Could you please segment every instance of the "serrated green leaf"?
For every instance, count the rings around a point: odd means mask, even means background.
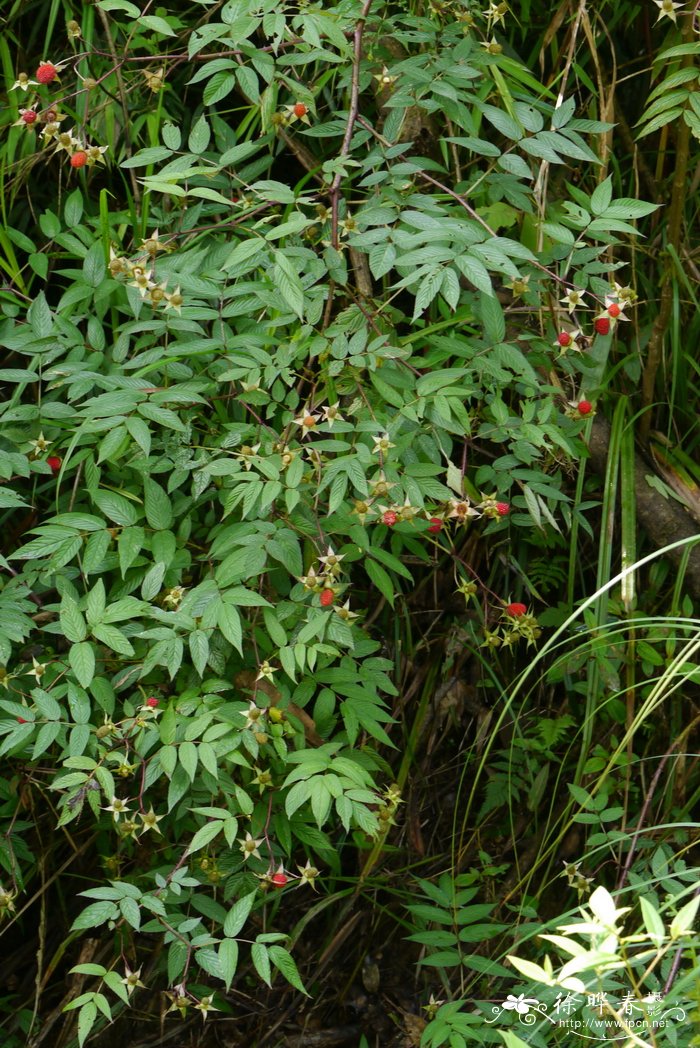
[[[239,934],[248,919],[254,903],[257,893],[254,891],[239,899],[229,911],[224,922],[223,929],[225,935],[229,937],[234,937]]]
[[[200,828],[194,835],[188,847],[188,853],[190,854],[195,852],[206,846],[220,834],[224,825],[223,821],[211,821]]]
[[[91,683],[94,677],[96,664],[93,645],[86,641],[76,644],[72,644],[69,653],[69,663],[78,682],[83,688],[87,688]]]

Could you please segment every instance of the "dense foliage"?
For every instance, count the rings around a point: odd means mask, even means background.
[[[16,973],[39,956],[31,980],[15,974],[2,1001],[7,1047],[149,1037],[158,1015],[207,1031],[244,1011],[239,1044],[291,1043],[259,1022],[274,1000],[282,1026],[304,998],[326,999],[329,962],[342,972],[325,1024],[342,1026],[358,971],[370,996],[379,992],[371,933],[404,944],[401,964],[383,955],[394,1026],[357,1007],[351,1035],[358,1044],[560,1043],[571,1034],[561,1014],[588,1024],[594,1005],[629,1043],[690,1045],[697,901],[693,811],[700,784],[689,752],[697,735],[698,467],[695,251],[684,221],[694,213],[693,149],[700,130],[694,14],[665,0],[589,13],[584,4],[526,5],[299,3],[245,0],[154,8],[116,0],[73,6],[14,4],[0,43],[6,82],[2,166],[0,468],[4,539],[0,578],[1,930]],[[621,31],[647,28],[643,61]],[[400,993],[418,964],[415,993]]]

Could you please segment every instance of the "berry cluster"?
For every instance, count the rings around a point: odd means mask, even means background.
[[[494,629],[485,628],[482,646],[493,649],[512,647],[522,639],[526,640],[528,646],[536,642],[541,635],[541,629],[536,616],[529,612],[527,606],[521,602],[511,602],[502,606],[498,623]]]
[[[349,623],[356,619],[358,615],[350,610],[349,599],[342,605],[335,605],[336,598],[343,587],[339,580],[343,570],[340,563],[344,558],[344,554],[336,554],[329,545],[325,556],[317,557],[322,570],[316,571],[312,565],[307,574],[297,578],[307,592],[318,594],[321,607],[332,608],[335,614],[341,619]]]
[[[594,317],[593,324],[594,334],[602,336],[609,335],[617,323],[628,320],[624,310],[635,302],[636,294],[630,286],[622,286],[614,283],[610,294],[606,296],[603,310]],[[561,328],[553,344],[563,354],[572,347],[580,351],[587,343],[586,337],[580,329]],[[560,300],[570,314],[581,307],[586,308],[584,301],[586,293],[576,290],[571,290]]]
[[[142,299],[146,300],[153,308],[162,308],[166,311],[170,309],[179,314],[184,301],[179,284],[171,293],[167,289],[167,280],[158,282],[155,275],[157,253],[169,250],[159,239],[158,230],[142,242],[142,249],[134,261],[116,254],[111,247],[109,267],[111,275],[115,278],[122,276],[128,278],[128,286],[136,288]]]
[[[53,147],[55,153],[64,153],[68,156],[70,167],[75,170],[93,166],[98,163],[104,163],[104,154],[108,147],[87,144],[80,135],[75,134],[75,129],[68,131],[61,131],[60,124],[67,116],[59,112],[57,105],[53,104],[45,109],[37,111],[40,104],[38,95],[29,107],[19,109],[19,117],[13,126],[23,126],[32,132],[36,127],[41,127],[41,138],[45,147]],[[47,86],[58,80],[63,64],[55,64],[49,61],[42,61],[35,71],[35,79],[30,79],[26,73],[20,73],[12,88],[27,93],[32,87]],[[86,80],[84,86],[87,91],[90,86]]]

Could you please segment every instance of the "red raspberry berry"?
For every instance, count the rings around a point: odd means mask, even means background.
[[[23,718],[18,716],[17,718],[17,722],[21,724],[25,724],[29,722],[27,720]]]
[[[21,116],[21,120],[27,125],[31,125],[36,121],[38,117],[37,113],[33,110],[29,109],[22,112]]]
[[[572,337],[570,333],[563,331],[558,334],[557,339],[558,344],[563,348],[569,347],[572,343]]]
[[[499,516],[503,517],[508,515],[510,511],[510,504],[506,502],[498,502],[496,505],[497,513],[498,511]]]
[[[322,592],[320,596],[320,602],[323,607],[328,607],[332,605],[334,601],[335,597],[333,590],[329,588],[325,588]]]
[[[440,518],[436,517],[431,517],[428,529],[428,532],[433,533],[437,533],[441,531],[443,526],[443,522]]]
[[[622,311],[620,306],[616,303],[612,303],[607,310],[608,315],[614,319],[619,317]]]
[[[505,610],[508,615],[518,618],[526,614],[527,608],[525,604],[518,602],[513,602],[506,606]]]
[[[87,154],[85,151],[79,150],[72,155],[70,159],[70,164],[72,168],[77,169],[84,167],[87,161]]]
[[[62,463],[62,459],[57,456],[49,456],[46,461],[55,476],[59,473]]]
[[[307,107],[305,104],[298,102],[293,107],[293,112],[295,117],[301,118],[305,116],[308,112]]]
[[[52,63],[46,62],[39,65],[36,71],[35,76],[37,81],[42,84],[47,84],[51,82],[56,78],[58,71]]]
[[[578,403],[577,408],[578,411],[581,416],[589,415],[592,409],[592,405],[590,401],[586,400],[583,400]]]
[[[382,515],[382,522],[389,527],[393,527],[397,522],[398,518],[397,513],[392,510],[386,510]]]
[[[599,317],[594,322],[594,327],[597,334],[604,335],[608,335],[610,331],[610,320],[606,317]]]
[[[151,708],[156,708],[159,704],[159,698],[152,696],[148,698],[147,697],[145,705]]]
[[[289,878],[282,872],[277,872],[271,876],[271,883],[277,888],[281,888],[285,886],[288,882]]]

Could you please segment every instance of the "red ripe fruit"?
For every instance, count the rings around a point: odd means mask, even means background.
[[[398,517],[396,513],[392,510],[386,510],[382,515],[382,522],[389,527],[393,527],[397,523]]]
[[[578,403],[577,408],[580,415],[584,416],[589,415],[592,409],[592,405],[590,401],[586,400],[583,400]]]
[[[507,614],[513,617],[520,617],[526,614],[527,608],[525,604],[518,602],[514,602],[507,605],[505,609]]]
[[[308,110],[306,105],[302,103],[298,102],[293,107],[293,112],[296,117],[301,118],[307,114]]]
[[[505,502],[498,502],[496,505],[497,513],[498,511],[499,516],[503,517],[508,515],[510,511],[510,504]]]
[[[594,327],[597,334],[604,335],[608,335],[610,331],[610,320],[606,317],[599,317],[594,322]]]
[[[159,704],[159,699],[153,696],[146,699],[145,705],[151,708],[156,708]]]
[[[21,724],[25,724],[29,722],[27,720],[23,718],[18,716],[17,718],[17,722]]]
[[[42,84],[47,84],[51,82],[56,78],[58,71],[52,63],[46,62],[48,63],[41,63],[38,67],[35,74],[37,81]]]
[[[281,888],[285,886],[288,882],[288,877],[282,872],[278,872],[273,874],[271,878],[271,883],[277,888]]]
[[[335,597],[333,590],[329,588],[325,588],[322,592],[320,596],[320,602],[323,607],[328,607],[332,605],[334,601]]]
[[[72,168],[77,169],[84,167],[87,161],[87,154],[85,151],[79,150],[72,155],[70,159],[70,164]]]
[[[59,473],[62,463],[62,459],[57,456],[49,456],[46,461],[55,476]]]
[[[608,307],[607,311],[609,316],[613,318],[618,318],[622,312],[621,308],[618,304],[614,303]]]
[[[441,531],[443,526],[443,522],[440,518],[436,517],[431,517],[428,529],[428,532],[433,533],[437,533]]]
[[[37,113],[33,110],[29,109],[24,111],[21,115],[21,119],[26,125],[30,125],[34,123],[38,118]]]
[[[563,348],[569,347],[572,343],[572,337],[570,333],[566,332],[560,332],[557,337],[557,341],[559,345]]]

